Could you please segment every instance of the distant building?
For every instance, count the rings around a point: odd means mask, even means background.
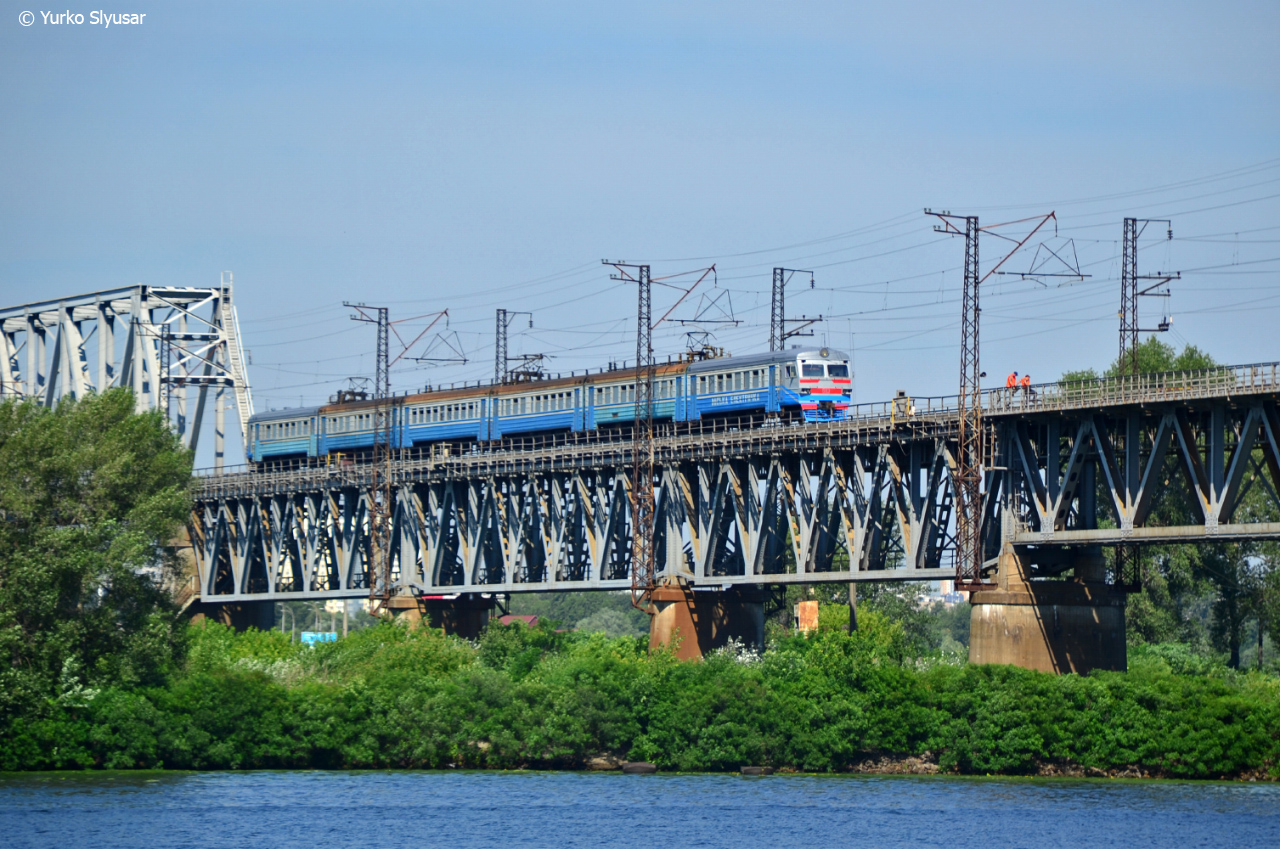
[[[499,624],[506,626],[516,622],[520,622],[530,627],[536,627],[540,617],[533,615],[522,615],[508,614],[498,618]]]

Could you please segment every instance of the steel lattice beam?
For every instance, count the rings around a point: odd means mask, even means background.
[[[231,391],[243,446],[253,408],[229,272],[224,273],[219,287],[197,288],[140,285],[0,309],[0,397],[32,398],[50,407],[64,397],[79,398],[119,386],[133,390],[138,410],[166,409],[185,444],[195,450],[206,427],[205,414],[212,393],[215,464],[220,466],[225,455],[225,392]]]

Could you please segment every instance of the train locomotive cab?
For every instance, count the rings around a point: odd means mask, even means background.
[[[828,348],[822,348],[817,350],[797,351],[795,359],[795,390],[804,419],[808,422],[842,421],[846,419],[852,392],[852,376],[848,354]]]

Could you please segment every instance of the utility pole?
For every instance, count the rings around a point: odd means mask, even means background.
[[[396,418],[390,384],[390,368],[408,353],[439,321],[448,319],[448,310],[416,316],[391,322],[388,308],[344,302],[344,306],[354,308],[353,320],[377,325],[375,384],[374,398],[375,402],[374,452],[368,500],[370,519],[371,562],[369,570],[370,613],[376,615],[378,609],[391,598],[391,535],[393,520],[393,463],[396,452],[393,438]],[[407,344],[395,328],[396,324],[431,319],[425,328]],[[402,350],[393,360],[389,355],[390,337],[394,332]],[[418,361],[440,361],[424,357]]]
[[[978,216],[959,216],[925,209],[925,214],[938,218],[942,223],[934,227],[936,232],[965,236],[961,334],[960,379],[958,402],[958,451],[954,481],[957,533],[956,588],[973,590],[982,587],[983,548],[981,539],[984,438],[980,379],[986,375],[980,368],[980,286],[1051,219],[1057,220],[1054,214],[980,228]],[[1029,234],[1019,241],[1002,234],[992,234],[1016,243],[1013,249],[984,276],[979,273],[979,235],[997,228],[1037,220]]]
[[[784,350],[786,338],[801,335],[803,328],[821,320],[821,315],[815,319],[803,318],[792,320],[802,322],[801,326],[789,332],[784,328],[787,321],[785,311],[785,287],[795,273],[809,273],[811,289],[815,286],[813,271],[774,267],[773,272],[770,333],[770,352]],[[803,335],[813,335],[811,331]]]
[[[1125,218],[1123,222],[1121,281],[1121,293],[1119,359],[1120,373],[1137,376],[1140,371],[1138,356],[1138,332],[1163,332],[1169,330],[1170,322],[1166,314],[1156,328],[1140,329],[1138,315],[1138,298],[1143,297],[1158,297],[1169,298],[1171,293],[1160,289],[1174,279],[1180,279],[1180,272],[1139,275],[1137,271],[1138,240],[1150,223],[1165,223],[1167,227],[1167,239],[1172,240],[1171,221],[1166,219],[1147,219]]]
[[[707,277],[715,274],[715,266],[652,280],[648,264],[639,265],[616,261],[602,260],[603,264],[614,267],[617,271],[610,279],[637,283],[638,288],[637,343],[633,440],[632,545],[632,603],[637,608],[651,613],[650,597],[656,586],[656,567],[654,545],[655,494],[654,489],[654,402],[656,371],[652,337],[653,330],[668,318]],[[682,292],[675,304],[655,322],[652,318],[652,286],[655,282]],[[688,289],[660,281],[696,273],[702,273]]]
[[[391,585],[392,463],[393,459],[392,436],[392,403],[389,378],[390,361],[389,354],[390,321],[388,307],[369,307],[344,302],[345,306],[354,307],[357,311],[352,320],[377,324],[377,341],[376,345],[374,453],[368,501],[370,520],[371,564],[368,570],[369,594],[372,612],[391,598]]]
[[[632,537],[632,603],[637,609],[648,610],[651,593],[656,586],[654,540],[655,497],[653,484],[654,462],[653,394],[656,372],[652,339],[652,287],[650,266],[605,261],[619,271],[612,278],[637,282],[638,295],[637,340],[633,442],[633,485],[631,511]]]
[[[521,311],[517,312],[499,308],[496,311],[495,344],[495,364],[494,385],[500,385],[506,383],[510,378],[510,372],[507,367],[510,360],[508,355],[507,332],[511,322],[517,315],[525,315],[529,317],[529,328],[533,327],[532,313]]]

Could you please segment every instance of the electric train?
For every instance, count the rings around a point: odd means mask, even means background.
[[[406,448],[444,441],[491,441],[514,435],[563,431],[586,432],[633,423],[635,416],[637,369],[610,369],[577,376],[536,379],[524,382],[430,390],[396,397],[392,406],[391,440],[394,447]],[[686,360],[657,365],[654,392],[654,419],[679,422],[756,413],[781,413],[815,423],[845,420],[853,385],[847,354],[833,349],[792,349],[764,354]],[[289,409],[257,414],[250,418],[247,459],[255,464],[287,459],[324,458],[337,453],[356,454],[373,449],[378,402],[374,400],[345,400],[341,393],[337,402],[318,407]]]

